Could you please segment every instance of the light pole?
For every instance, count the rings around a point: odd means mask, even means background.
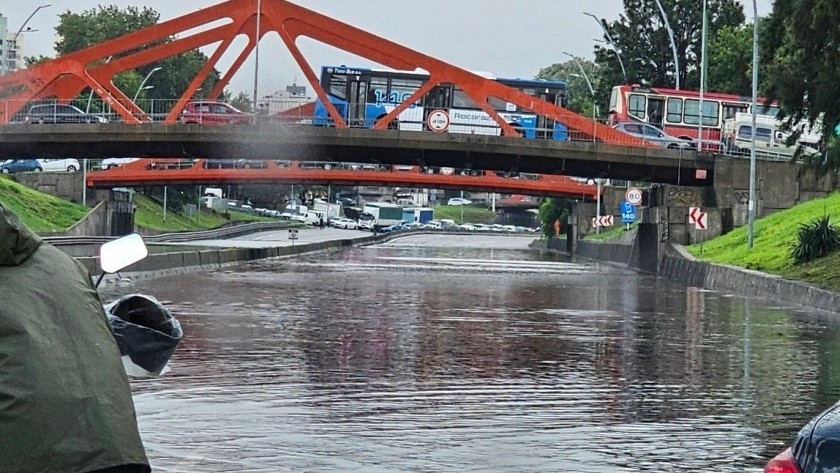
[[[595,142],[596,140],[596,98],[594,89],[591,82],[582,65],[577,58],[573,55],[567,52],[562,53],[572,58],[577,65],[581,73],[587,84],[589,89],[592,96],[593,106],[592,114],[593,126],[592,141]]]
[[[660,12],[668,32],[675,64],[675,73],[676,89],[679,90],[680,88],[680,74],[679,61],[673,31],[669,23],[668,18],[660,1],[661,0],[655,0]],[[704,6],[705,9],[705,3]]]
[[[757,8],[756,0],[753,0],[753,15],[754,21],[752,71],[752,92],[751,115],[752,124],[751,143],[750,170],[748,220],[748,249],[752,249],[754,241],[754,226],[756,206],[756,143],[755,139],[756,121],[757,94],[758,78],[758,44],[759,38]]]
[[[154,73],[162,69],[163,68],[159,66],[154,68],[148,72],[142,81],[135,94],[132,102],[136,102],[139,95],[142,90],[148,90],[154,87],[153,86],[145,87],[145,84]]]
[[[257,104],[258,96],[258,83],[259,61],[259,47],[261,31],[261,0],[257,0],[256,5],[257,10],[256,25],[255,48],[255,57],[254,80],[253,93],[252,116],[252,121],[256,123]]]
[[[698,153],[702,152],[703,138],[703,116],[704,100],[705,78],[706,47],[707,25],[707,13],[706,15],[707,0],[703,0],[703,8],[702,12],[703,16],[702,23],[701,48],[700,65],[700,88],[699,95],[698,128],[698,138],[697,151]]]
[[[624,83],[627,84],[627,76],[625,68],[619,52],[617,47],[612,37],[609,32],[598,17],[590,13],[583,12],[584,15],[591,17],[595,20],[602,29],[608,42],[616,55],[620,65],[624,79]]]
[[[37,7],[28,17],[17,31],[11,42],[7,41],[3,37],[4,43],[2,61],[0,61],[0,76],[4,75],[6,71],[6,65],[11,45],[11,43],[17,44],[18,38],[28,23],[38,11],[51,6],[51,4],[45,4]],[[31,28],[25,31],[36,31],[31,29]]]

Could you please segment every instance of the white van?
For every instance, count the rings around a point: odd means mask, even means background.
[[[819,152],[820,136],[805,132],[800,135],[796,143],[788,144],[790,133],[781,131],[781,123],[772,117],[756,115],[755,135],[756,155],[760,157],[768,158],[789,159],[799,152],[804,156],[810,156]],[[746,156],[750,155],[752,143],[752,115],[738,113],[735,118],[726,120],[724,124],[724,143],[726,151],[732,154]]]

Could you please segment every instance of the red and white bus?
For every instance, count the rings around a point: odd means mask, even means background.
[[[620,85],[612,89],[609,107],[609,125],[625,122],[639,121],[653,124],[672,136],[693,140],[697,140],[700,121],[700,92],[691,90],[681,90],[633,85]],[[735,118],[736,113],[750,113],[751,97],[711,92],[704,92],[702,120],[703,124],[703,147],[707,149],[720,149],[724,120]],[[776,117],[779,111],[777,106],[763,107],[764,99],[759,99],[756,114]]]

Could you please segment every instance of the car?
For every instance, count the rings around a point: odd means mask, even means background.
[[[206,100],[204,101],[194,101],[188,102],[181,113],[179,120],[181,123],[204,124],[241,124],[250,123],[252,116],[235,108],[231,105],[224,102]]]
[[[39,159],[43,172],[75,172],[81,169],[79,161],[73,158],[68,158],[64,159]]]
[[[657,127],[649,124],[637,122],[627,122],[614,125],[613,128],[617,130],[663,147],[670,149],[692,149],[695,147],[694,143],[690,140],[680,138],[669,135]]]
[[[245,169],[258,168],[262,169],[267,167],[267,161],[261,160],[233,159],[217,159],[213,158],[204,160],[203,167],[206,169]]]
[[[107,119],[100,116],[87,113],[76,107],[68,104],[48,103],[50,104],[39,104],[31,106],[24,116],[24,123],[43,124],[89,123],[108,123]]]
[[[43,170],[38,159],[18,159],[16,160],[7,160],[0,164],[0,173],[4,174],[8,174],[22,172],[39,172]]]
[[[106,158],[101,162],[100,167],[101,169],[105,170],[117,167],[133,162],[137,161],[141,158]]]
[[[457,198],[451,198],[447,201],[447,205],[452,206],[472,205],[472,201],[468,199],[459,197],[455,197]]]
[[[799,432],[790,446],[767,463],[764,470],[765,473],[826,473],[840,471],[840,402],[838,402],[809,421]]]

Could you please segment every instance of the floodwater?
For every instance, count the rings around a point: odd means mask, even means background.
[[[840,345],[836,343],[840,316],[813,313],[686,287],[619,268],[528,250],[530,238],[433,235],[399,239],[383,245],[326,254],[255,263],[221,271],[142,280],[101,291],[108,297],[127,292],[151,293],[169,304],[187,332],[171,363],[171,371],[158,379],[132,381],[142,436],[156,472],[584,472],[755,471],[787,445],[804,422],[840,397]]]

